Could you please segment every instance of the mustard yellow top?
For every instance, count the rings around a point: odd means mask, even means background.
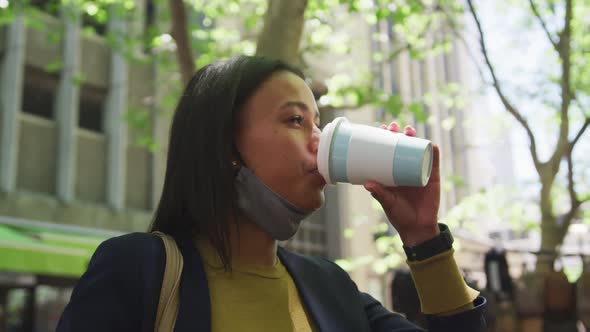
[[[239,331],[243,332],[286,331],[307,332],[316,331],[311,318],[305,310],[293,281],[283,264],[277,257],[275,266],[264,266],[245,264],[234,258],[232,262],[232,271],[228,272],[223,269],[220,258],[214,248],[206,240],[198,239],[197,248],[203,259],[208,282],[210,296],[212,332]]]
[[[223,269],[219,256],[207,240],[201,239],[196,241],[198,250],[203,259],[210,293],[212,332],[233,331],[251,332],[278,331],[292,331],[301,332],[318,331],[303,305],[291,276],[277,257],[275,266],[263,266],[246,264],[234,258],[232,262],[232,271],[228,272]],[[473,302],[479,293],[466,285],[455,262],[453,249],[422,261],[408,262],[417,290],[421,302],[422,310],[425,314],[442,315],[450,315],[473,308]]]
[[[420,299],[422,312],[426,314],[437,315],[449,315],[468,310],[473,307],[473,302],[480,293],[466,285],[454,258],[454,250],[452,249],[424,260],[412,262],[408,261],[412,276]]]

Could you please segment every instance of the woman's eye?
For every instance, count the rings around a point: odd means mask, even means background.
[[[303,122],[304,118],[300,116],[295,116],[291,118],[288,120],[292,123],[298,124],[299,125],[303,124]]]

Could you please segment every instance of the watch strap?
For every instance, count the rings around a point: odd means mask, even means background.
[[[403,248],[406,254],[408,261],[421,261],[447,251],[451,249],[454,239],[447,225],[440,223],[438,225],[440,232],[436,237],[411,247],[404,245]]]

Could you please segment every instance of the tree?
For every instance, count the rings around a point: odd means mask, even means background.
[[[573,154],[590,123],[590,113],[585,109],[584,102],[588,101],[590,90],[588,75],[590,68],[588,52],[590,44],[585,36],[587,27],[581,14],[588,11],[588,1],[579,1],[574,5],[572,0],[556,1],[544,1],[528,0],[529,11],[545,34],[547,39],[558,58],[559,73],[557,77],[547,77],[547,83],[555,85],[559,91],[559,102],[547,105],[558,119],[556,123],[558,132],[556,142],[549,157],[545,159],[540,158],[538,147],[539,136],[549,134],[534,129],[527,115],[520,107],[506,92],[508,88],[505,79],[499,76],[487,46],[486,35],[476,6],[473,0],[467,0],[467,11],[475,23],[479,41],[479,52],[483,58],[493,88],[505,109],[525,131],[528,138],[530,154],[540,182],[538,201],[540,210],[541,250],[551,254],[549,260],[540,260],[537,266],[539,270],[550,269],[550,263],[556,255],[556,250],[561,244],[573,220],[580,216],[580,210],[583,204],[590,200],[590,195],[579,193],[581,186],[575,182],[581,178],[576,172]],[[565,169],[569,206],[562,211],[558,211],[554,198],[558,187],[558,175]],[[581,123],[572,115],[576,110],[584,115]],[[552,24],[548,24],[545,15],[549,16]],[[557,21],[561,22],[560,27],[555,27]]]
[[[269,0],[264,22],[263,28],[259,34],[256,53],[274,58],[281,59],[292,64],[298,64],[299,56],[299,51],[305,18],[305,12],[308,0]]]
[[[268,0],[267,8],[263,27],[258,36],[256,54],[280,59],[292,64],[297,64],[299,56],[299,47],[304,24],[304,15],[308,0]],[[187,13],[183,0],[168,0],[169,8],[172,17],[170,30],[177,47],[177,57],[184,84],[188,83],[196,69],[193,54],[192,46],[189,40],[190,25],[187,21]]]
[[[189,27],[187,21],[187,15],[185,6],[183,0],[168,0],[171,15],[174,19],[171,20],[170,34],[176,43],[176,55],[182,77],[182,81],[186,86],[196,70],[194,57],[189,37]]]

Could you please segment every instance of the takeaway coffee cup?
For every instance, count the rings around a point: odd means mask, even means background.
[[[368,181],[374,181],[387,186],[405,186],[424,187],[428,182],[432,167],[433,149],[430,141],[370,126],[351,123],[345,117],[339,117],[326,125],[321,134],[317,157],[319,172],[329,184],[339,183],[363,184]]]

